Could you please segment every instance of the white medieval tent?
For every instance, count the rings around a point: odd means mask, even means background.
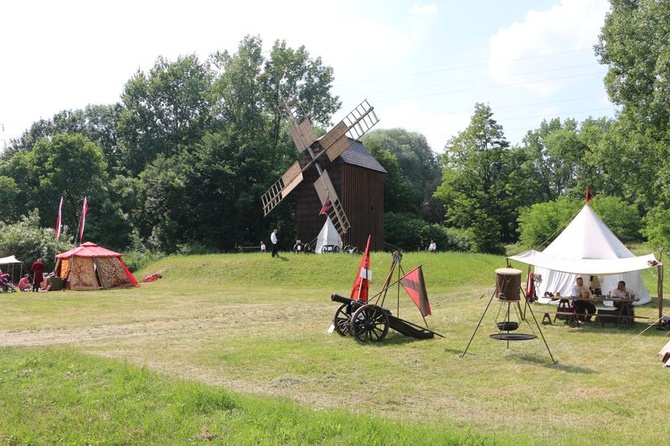
[[[531,250],[509,258],[535,267],[534,273],[541,276],[541,282],[536,283],[536,294],[540,303],[549,303],[551,299],[543,297],[546,291],[554,294],[559,291],[562,296],[569,296],[578,276],[582,276],[585,283],[589,283],[592,275],[604,294],[616,287],[618,281],[624,280],[627,286],[640,292],[640,300],[637,304],[650,303],[651,298],[644,284],[641,274],[641,270],[655,266],[659,263],[652,254],[641,256],[635,256],[604,223],[587,203],[555,240],[542,252]]]
[[[0,269],[6,273],[10,274],[12,282],[16,283],[16,282],[23,274],[23,262],[19,260],[13,255],[0,259]],[[17,275],[16,266],[17,264],[21,265]]]
[[[334,250],[341,251],[342,247],[342,240],[334,225],[329,217],[326,217],[325,223],[318,235],[316,240],[315,253],[328,252],[324,251],[324,247],[330,247]]]
[[[121,259],[121,254],[107,249],[87,241],[80,246],[56,256],[55,275],[66,281],[66,287],[72,290],[97,290],[101,288],[112,288],[126,286],[139,286],[137,281]]]

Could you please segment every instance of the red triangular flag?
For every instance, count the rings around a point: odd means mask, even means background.
[[[56,243],[58,243],[61,231],[62,206],[63,204],[63,198],[61,195],[60,203],[58,209],[57,218],[56,222],[55,235]]]
[[[370,245],[371,236],[368,236],[366,247],[358,269],[356,278],[352,288],[351,295],[350,294],[351,299],[357,300],[363,302],[368,302],[368,297],[369,281],[371,280],[370,261],[369,249]]]
[[[431,315],[431,311],[429,303],[421,266],[419,266],[405,275],[404,277],[400,279],[400,283],[418,308],[423,316]]]
[[[320,215],[326,215],[330,209],[332,203],[329,197],[328,196],[319,214]]]
[[[83,236],[86,219],[86,215],[87,213],[89,208],[87,200],[87,196],[84,199],[82,212],[80,225],[79,242],[81,244],[83,240]]]

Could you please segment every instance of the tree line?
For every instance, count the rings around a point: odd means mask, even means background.
[[[20,137],[12,141],[0,158],[1,223],[0,249],[16,253],[19,232],[6,230],[13,225],[53,228],[60,196],[64,197],[62,248],[73,243],[83,198],[90,197],[85,238],[117,250],[169,253],[233,251],[237,245],[254,245],[267,238],[271,229],[278,226],[288,242],[295,231],[295,208],[292,196],[264,219],[259,197],[298,156],[286,128],[288,106],[324,131],[341,102],[331,93],[334,71],[301,47],[295,49],[278,40],[266,54],[259,36],[245,36],[235,52],[216,52],[203,61],[190,54],[171,61],[159,57],[149,72],[137,71],[125,85],[118,103],[65,111],[35,123]],[[521,143],[511,147],[488,104],[476,103],[469,127],[448,141],[438,154],[431,149],[423,135],[401,129],[373,130],[362,141],[388,172],[385,181],[385,232],[388,245],[411,249],[435,239],[439,248],[503,254],[506,244],[517,243],[536,247],[546,242],[583,201],[587,185],[591,187],[606,223],[620,229],[627,242],[649,241],[656,246],[667,246],[669,236],[668,139],[670,49],[653,35],[668,35],[670,7],[663,2],[614,0],[594,53],[610,68],[605,81],[609,95],[622,111],[615,119],[602,118],[545,120],[538,129],[529,130]],[[46,257],[60,247],[44,242],[25,255]]]

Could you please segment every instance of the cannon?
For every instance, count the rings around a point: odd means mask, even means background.
[[[404,335],[418,339],[430,339],[439,334],[433,331],[392,315],[391,311],[378,305],[364,302],[336,294],[331,294],[331,300],[340,304],[334,315],[333,322],[334,331],[343,336],[351,335],[359,342],[363,343],[372,342],[380,342],[385,338],[390,328]]]

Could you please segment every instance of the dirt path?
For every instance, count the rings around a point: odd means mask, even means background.
[[[224,319],[218,322],[213,318],[208,319],[168,320],[123,324],[32,330],[0,330],[0,346],[6,347],[13,346],[39,346],[60,345],[64,344],[73,345],[91,344],[97,341],[105,341],[157,335],[197,330],[217,328],[224,325]]]

